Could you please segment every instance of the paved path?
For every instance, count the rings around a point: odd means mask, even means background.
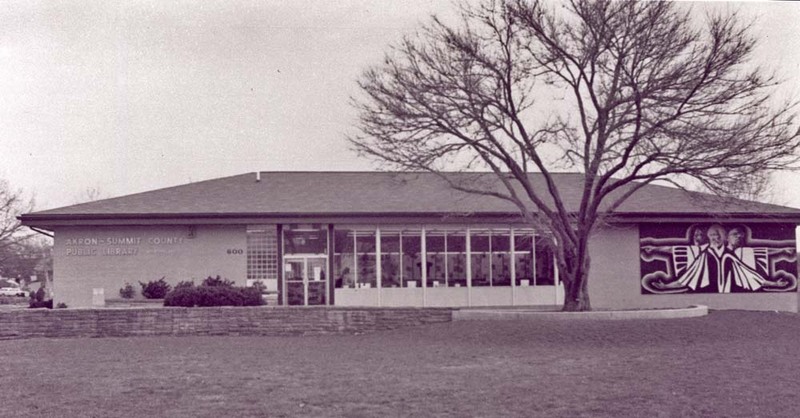
[[[685,308],[671,309],[628,310],[614,311],[565,312],[531,308],[496,309],[488,308],[455,310],[453,314],[453,320],[497,320],[520,319],[584,319],[605,320],[628,319],[660,319],[687,318],[704,316],[708,314],[708,308],[704,304]]]

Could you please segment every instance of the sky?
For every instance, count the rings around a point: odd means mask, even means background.
[[[355,125],[355,113],[347,101],[357,93],[356,79],[368,66],[379,64],[387,47],[426,22],[431,14],[452,15],[453,3],[449,0],[170,1],[58,1],[4,0],[0,6],[0,177],[36,200],[37,211],[86,201],[88,188],[98,190],[101,197],[112,197],[253,171],[373,170],[377,166],[353,153],[344,136]],[[800,5],[793,2],[700,2],[694,8],[740,9],[744,16],[759,18],[753,31],[761,41],[755,58],[787,81],[781,92],[791,97],[800,96]],[[800,207],[800,173],[788,173],[775,177],[774,203]]]

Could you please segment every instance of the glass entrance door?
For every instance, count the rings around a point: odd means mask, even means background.
[[[328,285],[327,256],[286,256],[284,262],[284,281],[285,285],[284,300],[285,305],[303,306],[327,304]]]

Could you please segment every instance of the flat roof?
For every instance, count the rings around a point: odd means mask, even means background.
[[[34,226],[91,224],[100,220],[104,224],[133,220],[144,221],[239,219],[255,219],[387,217],[408,218],[431,217],[480,218],[505,218],[517,216],[519,210],[511,203],[498,198],[459,191],[451,187],[448,181],[460,184],[477,185],[486,190],[503,190],[503,186],[495,173],[446,173],[447,180],[433,173],[387,172],[261,172],[259,182],[255,172],[197,182],[140,193],[25,214],[20,217],[24,225]],[[778,219],[788,222],[800,223],[800,209],[739,199],[725,199],[710,195],[657,185],[646,185],[635,193],[613,213],[616,218],[630,220],[660,218],[677,220],[698,217],[720,217]],[[577,212],[583,188],[583,175],[579,173],[556,173],[553,177],[568,211]],[[545,190],[546,184],[541,174],[529,174],[534,189]]]

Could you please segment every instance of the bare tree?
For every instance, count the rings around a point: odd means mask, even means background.
[[[435,172],[459,190],[493,196],[514,203],[523,217],[551,239],[566,292],[564,310],[590,310],[587,284],[590,264],[588,246],[593,231],[638,189],[654,182],[669,182],[682,187],[693,184],[723,197],[742,192],[753,178],[796,164],[800,136],[794,123],[794,103],[773,103],[769,98],[777,83],[774,77],[748,63],[756,43],[737,14],[707,15],[703,25],[693,20],[689,11],[672,2],[574,0],[557,6],[540,1],[485,1],[475,6],[462,5],[459,22],[451,25],[435,17],[423,29],[394,46],[381,64],[367,70],[358,81],[362,94],[352,102],[359,112],[359,134],[349,138],[359,152],[398,169]],[[559,170],[582,172],[583,184],[578,205],[569,206],[552,172]],[[490,172],[498,188],[484,187],[482,182],[462,182],[445,170]],[[535,187],[533,178],[544,179],[544,187]]]
[[[32,199],[27,201],[23,197],[22,191],[18,190],[11,190],[9,183],[5,180],[0,180],[0,264],[3,264],[12,258],[16,257],[19,249],[32,235],[27,229],[23,227],[17,218],[21,214],[32,211],[34,204]]]
[[[42,274],[48,274],[48,271],[52,271],[52,241],[49,237],[41,236],[31,236],[23,240],[17,240],[15,244],[9,248],[4,253],[0,253],[0,275],[7,277],[13,278],[20,284],[26,284],[30,282],[30,278]]]

